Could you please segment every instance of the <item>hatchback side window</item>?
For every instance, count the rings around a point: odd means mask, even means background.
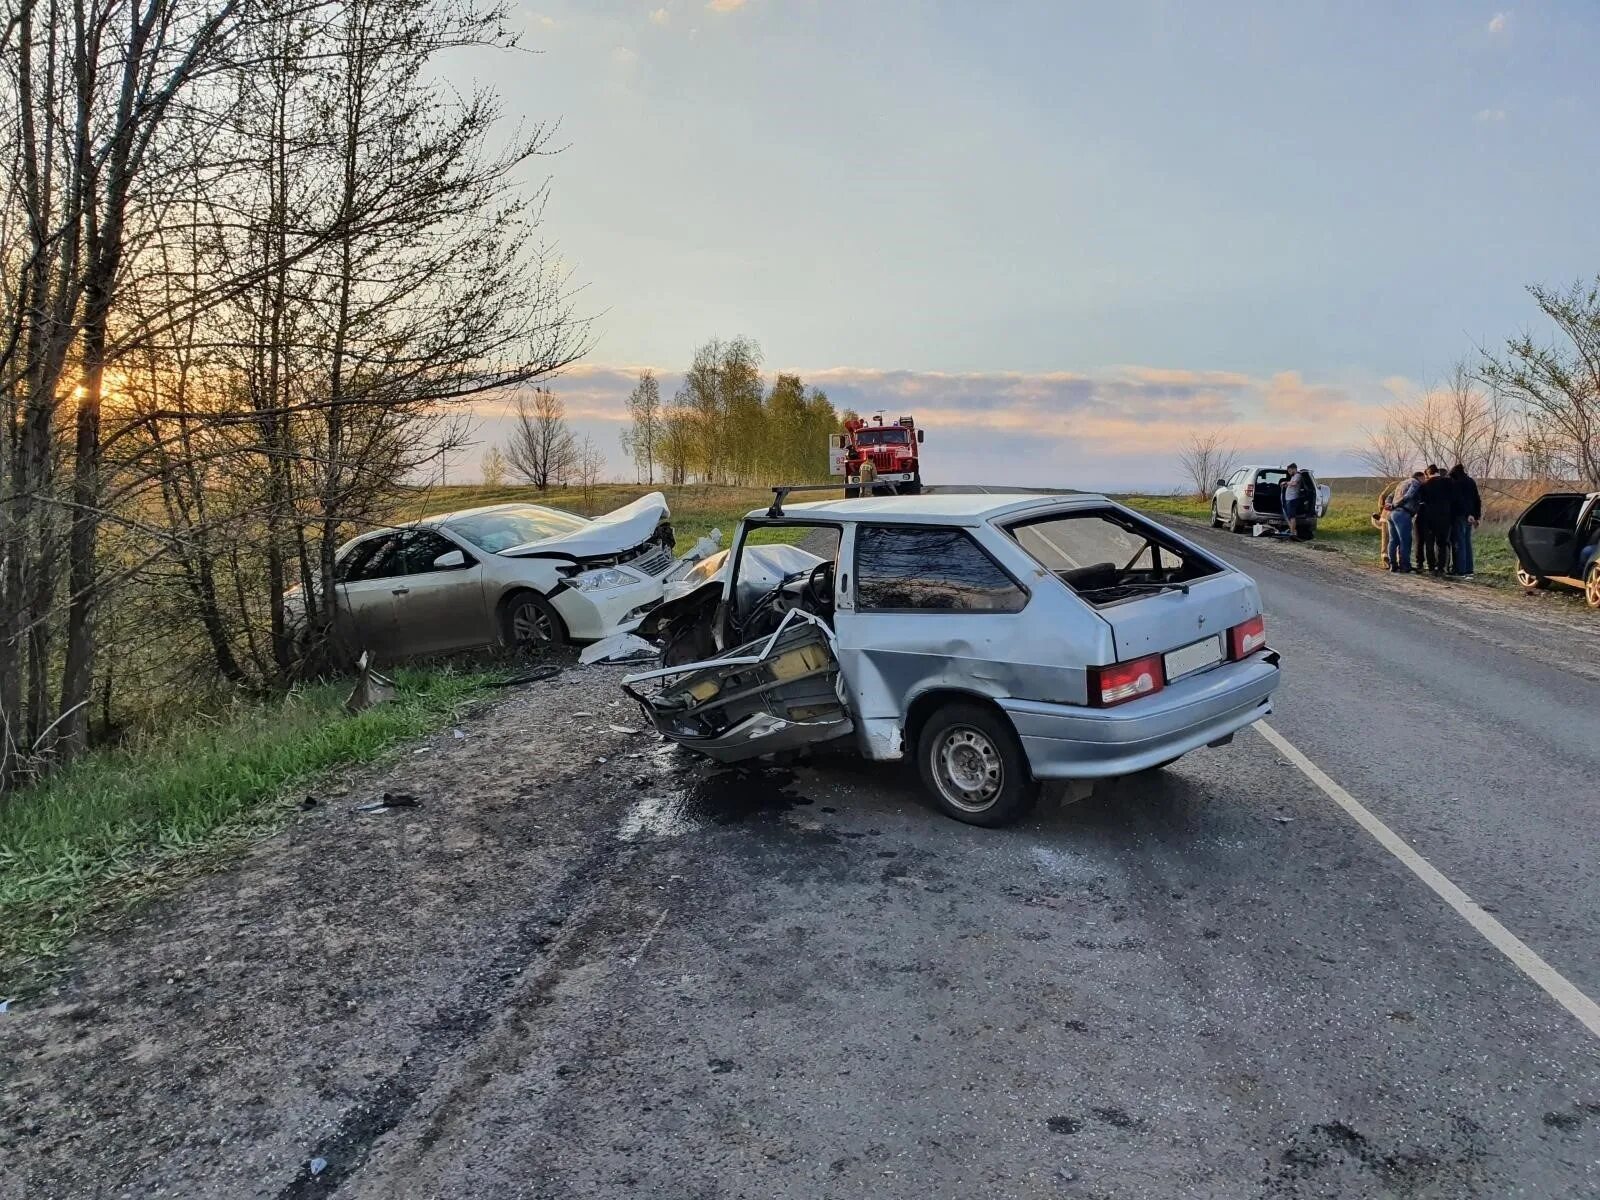
[[[920,526],[862,526],[857,527],[855,545],[855,588],[857,612],[923,610],[1015,613],[1027,603],[1027,592],[963,530]]]

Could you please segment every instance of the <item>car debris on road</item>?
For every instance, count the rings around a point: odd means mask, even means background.
[[[721,761],[732,762],[849,737],[868,759],[893,760],[913,754],[934,801],[951,817],[981,825],[1007,824],[1031,808],[1041,782],[1098,780],[1162,767],[1196,748],[1226,744],[1236,731],[1269,714],[1279,675],[1278,656],[1268,648],[1259,594],[1250,578],[1150,520],[1099,495],[943,494],[783,505],[789,488],[777,488],[775,503],[744,518],[729,550],[695,566],[637,631],[661,647],[663,667],[626,676],[622,685],[665,737]],[[810,530],[835,546],[830,557],[787,545],[751,544],[752,537],[774,528]]]

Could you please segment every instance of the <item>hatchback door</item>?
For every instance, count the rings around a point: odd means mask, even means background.
[[[997,696],[1038,694],[1038,647],[1020,635],[1021,614],[1029,599],[1026,589],[963,528],[916,524],[860,524],[853,526],[840,558],[850,569],[839,573],[835,625],[841,674],[870,758],[895,757],[908,700],[943,685]]]
[[[1511,527],[1508,537],[1522,567],[1530,574],[1545,578],[1569,577],[1575,574],[1580,547],[1577,524],[1587,498],[1581,493],[1549,493],[1534,502]]]

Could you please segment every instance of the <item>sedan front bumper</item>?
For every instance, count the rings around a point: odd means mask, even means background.
[[[1277,652],[1265,649],[1243,662],[1226,664],[1170,684],[1157,694],[1109,710],[1006,698],[996,702],[1012,719],[1035,779],[1094,779],[1127,775],[1163,764],[1178,756],[1221,739],[1271,713],[1271,695],[1281,678]]]
[[[584,591],[575,587],[567,587],[550,597],[549,601],[561,616],[571,639],[580,642],[593,641],[635,628],[648,610],[662,600],[665,581],[641,576],[639,583],[595,591]]]

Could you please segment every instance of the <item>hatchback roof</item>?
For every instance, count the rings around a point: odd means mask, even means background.
[[[883,496],[784,504],[782,519],[818,519],[899,523],[972,524],[1046,507],[1080,508],[1110,503],[1105,496],[1089,493],[940,493],[931,494]],[[766,520],[767,510],[759,509],[749,513],[747,519]]]

